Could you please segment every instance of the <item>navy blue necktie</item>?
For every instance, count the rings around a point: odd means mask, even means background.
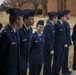
[[[30,33],[30,29],[28,29],[27,33],[28,31],[28,41],[29,43]]]
[[[41,41],[41,36],[39,36],[39,40]]]

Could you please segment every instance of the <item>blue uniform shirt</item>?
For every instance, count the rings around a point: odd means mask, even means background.
[[[44,35],[42,33],[40,37],[37,33],[36,31],[34,34],[33,32],[33,34],[30,45],[29,56],[29,63],[32,64],[42,64],[43,62],[43,55],[44,41]]]
[[[12,75],[17,75],[19,70],[19,69],[18,66],[19,68],[20,57],[19,59],[20,53],[20,46],[19,37],[18,30],[16,34],[14,32],[10,25],[8,25],[1,31],[0,44],[0,65],[1,71],[0,72],[2,72],[2,75],[9,75],[7,74]]]
[[[50,54],[50,51],[53,50],[54,50],[54,44],[55,40],[54,42],[55,38],[55,32],[54,25],[50,22],[48,22],[45,27],[44,30],[45,39],[44,46],[44,54],[46,55]]]

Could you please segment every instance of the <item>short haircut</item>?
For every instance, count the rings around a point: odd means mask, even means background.
[[[30,16],[28,16],[24,15],[23,18],[23,22],[25,19],[29,19]]]
[[[39,25],[40,24],[36,24],[36,29]]]
[[[49,19],[47,19],[46,24],[49,22]]]
[[[1,22],[0,25],[0,31],[2,27],[2,26]]]
[[[49,20],[53,20],[51,19],[58,17],[56,16],[52,17],[49,17]]]
[[[9,19],[10,24],[12,24],[18,19],[20,19],[20,16],[16,15],[11,15],[10,14]]]
[[[63,15],[59,16],[58,15],[58,19],[60,19],[65,16]]]

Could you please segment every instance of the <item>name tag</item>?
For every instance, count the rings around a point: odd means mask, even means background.
[[[24,39],[21,41],[26,41],[28,39]]]
[[[59,30],[62,31],[62,29]]]
[[[12,42],[11,45],[17,44],[16,43],[16,42]]]
[[[35,42],[38,42],[36,39]]]

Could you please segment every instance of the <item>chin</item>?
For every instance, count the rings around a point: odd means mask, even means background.
[[[22,26],[22,25],[18,27],[18,29],[23,27]]]
[[[34,24],[30,25],[33,26],[33,25]]]

